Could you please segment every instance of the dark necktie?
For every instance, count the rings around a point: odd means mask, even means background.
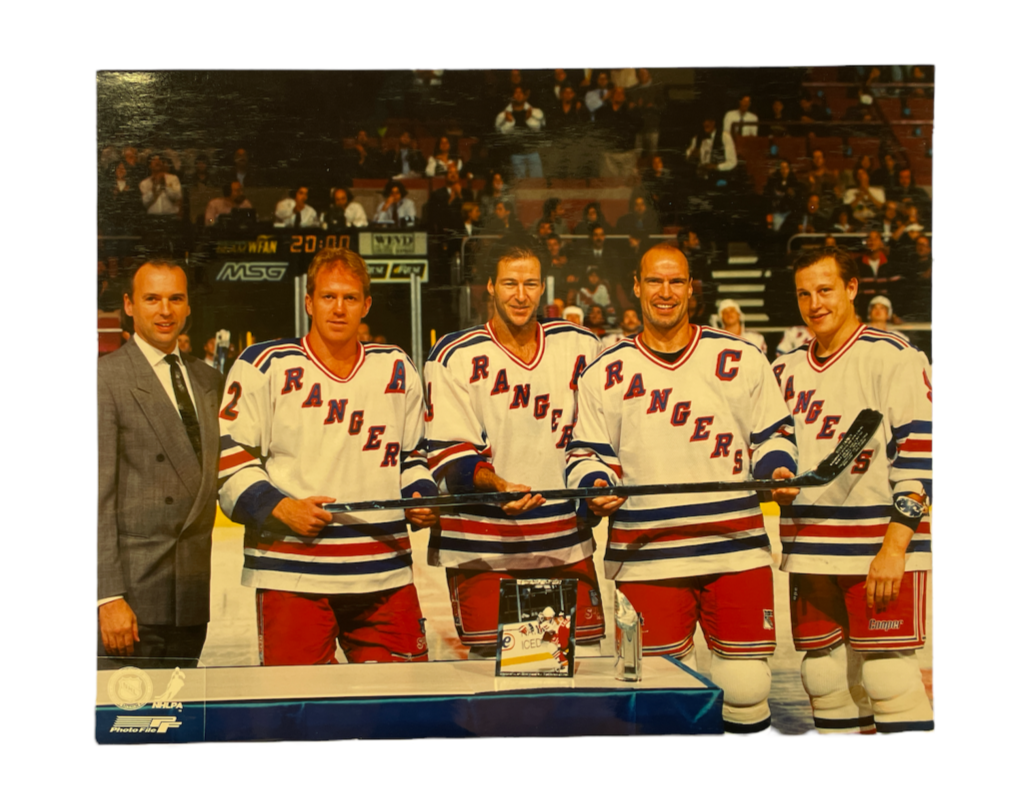
[[[300,211],[296,211],[294,217],[294,222],[293,224],[294,228],[301,228],[301,215]]]
[[[184,378],[179,365],[179,357],[174,354],[168,354],[164,359],[170,366],[171,377],[179,413],[186,428],[189,439],[199,462],[202,464],[201,438],[199,421]]]

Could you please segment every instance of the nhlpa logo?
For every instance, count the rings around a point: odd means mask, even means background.
[[[285,276],[289,263],[268,263],[246,262],[242,263],[226,262],[222,267],[216,277],[216,281],[273,282],[279,281]]]
[[[763,630],[774,630],[774,621],[773,610],[763,609]]]

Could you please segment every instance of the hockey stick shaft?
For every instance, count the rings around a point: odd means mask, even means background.
[[[628,486],[573,488],[533,491],[548,500],[569,499],[585,499],[603,496],[628,496],[749,491],[821,486],[830,482],[852,463],[874,434],[882,418],[879,412],[867,408],[861,412],[830,455],[823,459],[815,469],[792,478],[784,479],[758,479],[739,481],[711,481]],[[388,500],[325,504],[323,508],[330,513],[417,508],[450,508],[469,505],[500,504],[520,499],[528,492],[480,492]]]

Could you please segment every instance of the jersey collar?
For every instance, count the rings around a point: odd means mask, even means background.
[[[488,321],[485,325],[486,331],[495,344],[502,350],[518,365],[528,370],[532,370],[540,364],[545,350],[545,338],[544,331],[539,321],[536,322],[537,348],[536,353],[531,361],[527,363],[513,353],[500,342],[492,325],[492,321]]]
[[[634,342],[641,353],[652,362],[668,370],[675,370],[683,366],[695,351],[702,337],[702,330],[707,328],[701,325],[694,325],[694,331],[693,336],[682,356],[674,363],[668,363],[656,356],[654,352],[650,350],[642,340],[642,332],[633,337]]]
[[[344,383],[348,382],[355,377],[358,371],[363,364],[366,354],[366,350],[361,342],[358,343],[358,355],[353,367],[346,377],[341,377],[329,369],[315,354],[309,343],[309,335],[305,335],[301,342],[302,349],[310,360],[324,373],[335,382]]]
[[[826,360],[820,363],[815,357],[815,353],[818,346],[818,340],[813,338],[806,353],[809,366],[818,373],[824,372],[837,362],[850,348],[867,329],[866,325],[860,324],[848,341]]]

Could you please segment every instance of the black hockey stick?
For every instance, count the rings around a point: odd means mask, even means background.
[[[596,487],[534,491],[549,500],[560,499],[583,499],[602,496],[618,496],[723,492],[821,486],[831,482],[852,463],[874,434],[882,419],[882,414],[871,409],[861,411],[833,451],[812,470],[790,479],[759,479],[736,482],[728,481],[715,481],[607,487]],[[498,504],[521,499],[527,492],[484,492],[389,500],[324,504],[323,509],[331,513],[346,513],[358,511],[436,507],[449,508],[473,504]]]

